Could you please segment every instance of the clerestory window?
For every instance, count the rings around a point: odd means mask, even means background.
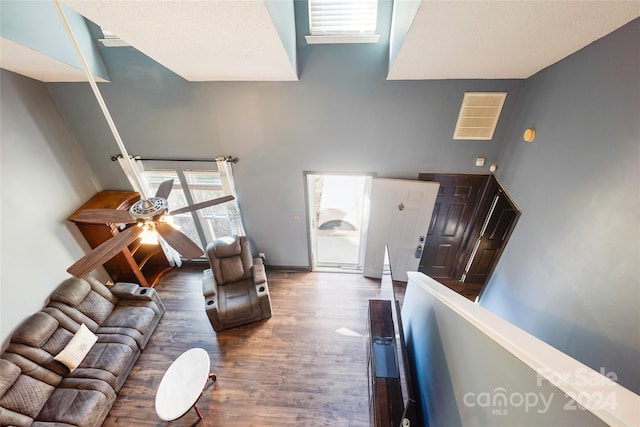
[[[376,34],[378,0],[309,0],[309,27],[310,35],[306,36],[307,42],[311,44],[336,43],[376,43],[380,37]]]

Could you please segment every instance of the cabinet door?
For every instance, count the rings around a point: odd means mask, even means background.
[[[504,247],[512,231],[519,216],[519,211],[503,191],[500,189],[494,197],[493,203],[480,236],[472,254],[468,269],[465,273],[464,281],[470,283],[479,283],[484,284],[493,270]]]

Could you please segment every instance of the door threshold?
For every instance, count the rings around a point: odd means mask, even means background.
[[[313,270],[313,272],[330,272],[337,273],[358,274],[362,274],[362,269],[357,267],[341,266],[316,266]]]

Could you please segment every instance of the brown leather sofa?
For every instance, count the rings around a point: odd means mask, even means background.
[[[203,276],[203,292],[205,299],[205,309],[213,328],[216,332],[272,317],[272,308],[264,265],[261,258],[252,259],[248,241],[246,236],[233,235],[216,239],[207,246],[206,252],[211,268],[204,271]]]
[[[6,349],[0,357],[0,426],[101,426],[125,381],[164,313],[165,309],[155,290],[128,283],[118,283],[109,288],[94,278],[81,279],[71,278],[62,283],[50,296],[47,306],[27,319],[15,330]],[[98,338],[77,368],[72,371],[66,366],[53,358],[65,348],[83,323]]]

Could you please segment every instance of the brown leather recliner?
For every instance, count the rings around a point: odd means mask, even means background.
[[[206,311],[215,332],[257,321],[270,318],[272,314],[271,304],[264,266],[261,258],[252,259],[247,237],[233,235],[217,239],[207,246],[206,252],[211,268],[204,271],[203,284]]]

